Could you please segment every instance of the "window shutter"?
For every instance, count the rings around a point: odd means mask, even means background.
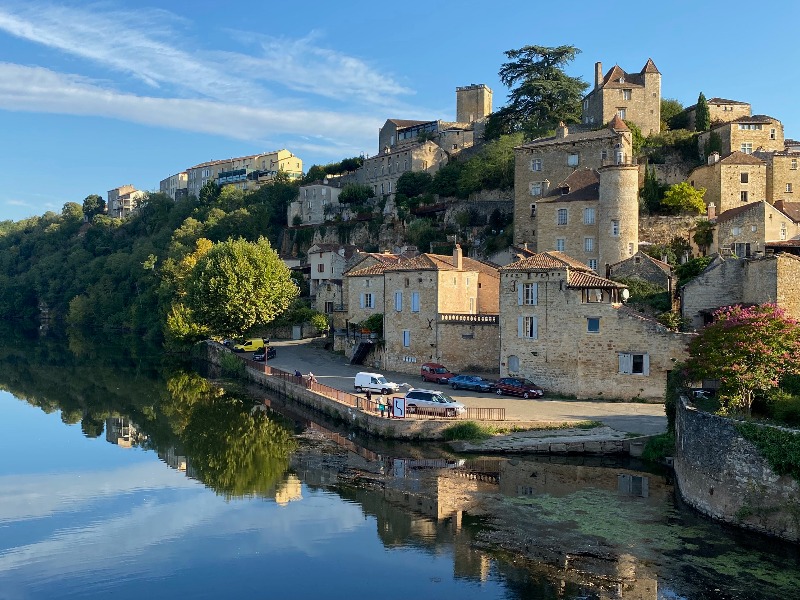
[[[533,283],[532,286],[532,304],[534,305],[538,305],[538,283]]]
[[[643,357],[643,375],[648,376],[649,374],[649,354],[644,354]]]
[[[521,282],[517,284],[518,305],[522,305],[523,303],[523,292],[524,286]]]
[[[628,353],[619,353],[619,372],[622,374],[631,374],[632,370],[632,355]]]
[[[360,296],[360,308],[365,308],[365,295],[363,292]]]
[[[538,339],[538,317],[534,316],[532,318],[531,316],[532,322],[532,336],[530,336],[534,339]]]
[[[523,317],[519,316],[521,317],[518,317],[518,337],[523,337]]]

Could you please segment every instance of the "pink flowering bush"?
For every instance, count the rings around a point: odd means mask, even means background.
[[[691,376],[696,379],[714,379],[720,381],[719,398],[724,413],[734,412],[750,415],[752,404],[755,397],[779,386],[783,377],[794,374],[800,374],[800,328],[796,320],[786,316],[783,310],[772,303],[750,307],[734,306],[723,308],[715,312],[713,323],[704,329],[692,342],[689,349],[691,357],[686,365]]]

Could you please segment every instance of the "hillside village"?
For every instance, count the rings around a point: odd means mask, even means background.
[[[553,393],[586,398],[662,399],[667,375],[685,356],[688,343],[719,306],[775,302],[795,318],[800,314],[800,205],[792,196],[800,187],[800,143],[786,138],[780,120],[755,113],[745,101],[711,98],[706,102],[712,125],[695,138],[700,165],[671,154],[636,148],[636,132],[657,137],[662,127],[661,73],[650,58],[639,72],[628,72],[617,65],[606,71],[596,62],[593,86],[583,100],[581,123],[559,125],[553,135],[524,142],[514,148],[513,189],[484,190],[464,199],[439,197],[411,208],[412,215],[433,217],[447,234],[447,242],[418,247],[409,243],[397,186],[404,173],[436,173],[450,163],[471,157],[484,146],[483,132],[492,109],[492,90],[480,83],[456,88],[456,121],[388,118],[379,132],[376,155],[364,156],[357,168],[302,184],[286,215],[288,226],[278,249],[287,264],[307,277],[313,307],[329,316],[335,348],[354,361],[383,369],[418,374],[420,364],[431,361],[447,365],[451,370],[526,376]],[[199,194],[208,181],[249,191],[282,174],[297,181],[303,177],[302,159],[285,150],[200,164],[160,181],[159,191],[173,198]],[[663,185],[684,182],[705,190],[703,218],[665,220],[660,226],[670,234],[654,239],[653,219],[643,220],[639,193],[649,172]],[[645,250],[676,235],[685,238],[685,250],[678,263],[699,255],[712,258],[699,275],[679,285],[675,266]],[[631,281],[643,282],[666,294],[670,323],[630,302]],[[143,192],[124,185],[108,192],[108,213],[127,217]],[[340,202],[340,195],[354,185],[371,193],[361,202]],[[485,238],[503,234],[510,243],[486,253]],[[691,131],[698,116],[694,105],[682,115]],[[698,228],[710,231],[710,239],[699,245]]]

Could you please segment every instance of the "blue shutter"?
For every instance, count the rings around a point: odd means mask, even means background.
[[[360,296],[360,308],[365,308],[365,295],[363,292]]]
[[[523,303],[523,285],[521,282],[517,282],[518,305],[522,305]]]
[[[523,337],[523,317],[519,316],[521,317],[518,317],[518,337]]]

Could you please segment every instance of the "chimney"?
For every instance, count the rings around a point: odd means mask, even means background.
[[[714,220],[716,217],[716,208],[714,203],[710,202],[707,206],[707,217],[709,221]]]
[[[708,160],[708,165],[713,165],[719,162],[720,158],[720,156],[719,152],[715,151],[709,155]]]
[[[542,196],[546,196],[549,190],[550,183],[549,180],[545,179],[542,183]]]
[[[457,270],[462,270],[462,250],[460,245],[456,244],[454,248],[453,255],[453,261],[454,265]]]
[[[522,245],[523,249],[527,251],[528,249],[528,242],[524,242]]]
[[[555,136],[557,139],[561,139],[566,138],[568,132],[568,128],[562,120],[557,127]]]
[[[602,64],[601,62],[595,62],[595,87],[596,89],[600,87],[603,81]]]

